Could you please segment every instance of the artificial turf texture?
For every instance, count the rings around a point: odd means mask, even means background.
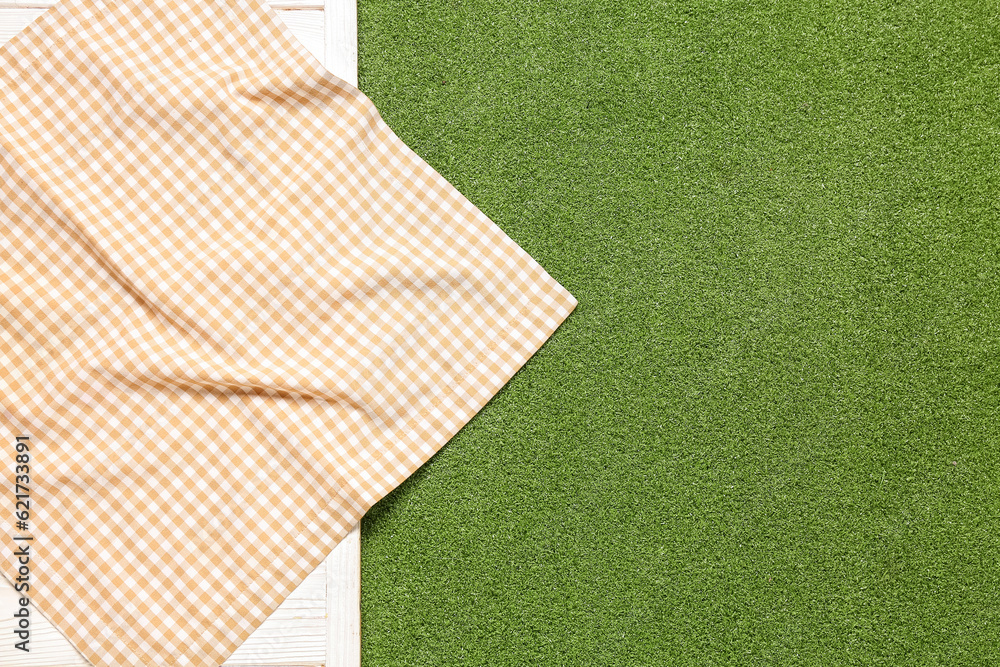
[[[533,256],[580,300],[576,311],[491,403],[423,468],[370,511],[363,524],[362,574],[363,663],[366,667],[424,665],[994,665],[1000,661],[1000,427],[997,359],[1000,352],[1000,160],[1000,14],[994,2],[762,2],[610,0],[358,0],[360,84],[396,133]]]

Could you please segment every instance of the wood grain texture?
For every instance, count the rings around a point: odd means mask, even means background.
[[[329,573],[326,560],[310,574],[225,663],[225,667],[277,666],[312,667],[325,665],[329,627],[327,592],[328,580],[340,578]],[[0,654],[0,665],[7,667],[88,667],[90,663],[83,658],[72,645],[35,607],[31,606],[31,628],[30,653],[25,653],[14,648],[13,634],[14,622],[13,613],[20,597],[5,579],[0,578]]]
[[[329,617],[327,644],[327,667],[360,667],[361,662],[360,591],[360,523],[338,546],[327,560],[328,568],[328,578],[327,589]]]
[[[7,7],[0,7],[0,43],[4,43],[8,41],[27,26],[30,22],[43,13],[46,9],[14,9]]]
[[[275,12],[313,56],[321,60],[326,49],[324,41],[326,37],[325,24],[325,12],[321,10],[282,10]]]
[[[326,0],[325,12],[326,18],[325,56],[323,60],[327,70],[356,86],[358,85],[357,26],[357,9],[356,0]]]
[[[326,661],[328,617],[328,581],[330,577],[328,560],[322,563],[306,579],[267,619],[223,665],[229,667],[259,665],[324,665]]]

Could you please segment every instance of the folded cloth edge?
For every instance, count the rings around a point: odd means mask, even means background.
[[[399,463],[387,479],[384,489],[359,503],[353,513],[353,523],[357,523],[367,510],[444,446],[477,412],[483,408],[551,336],[577,305],[575,298],[548,275],[544,274],[545,291],[533,296],[529,302],[507,319],[513,326],[498,333],[465,369],[465,374],[450,386],[448,392],[439,396],[432,407],[425,408],[396,430]],[[81,634],[71,634],[74,628],[67,628],[67,617],[48,599],[35,600],[36,605],[63,630],[95,665],[118,665],[117,658],[97,654]],[[29,46],[49,25],[45,19],[55,20],[55,12],[68,11],[75,0],[63,0],[60,4],[44,13],[16,37],[18,48]],[[269,16],[300,57],[308,53],[265,1],[257,0],[240,0]],[[238,641],[230,641],[204,657],[210,660],[224,660],[257,626],[252,625],[239,632]],[[114,632],[116,642],[123,645],[120,655],[141,656],[147,654],[144,648]],[[322,554],[309,558],[300,580],[330,553],[327,548]],[[442,421],[442,404],[451,407],[450,417]],[[346,88],[357,90],[353,85],[328,71]],[[368,105],[372,103],[358,90],[358,98]],[[469,203],[471,214],[486,217]],[[111,617],[105,617],[109,630],[115,625]],[[314,67],[322,66],[309,54]],[[399,141],[397,150],[409,150]],[[247,582],[247,589],[254,586],[254,582]],[[384,123],[375,111],[378,123]],[[269,610],[281,603],[278,599]]]

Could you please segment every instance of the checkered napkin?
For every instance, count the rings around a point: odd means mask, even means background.
[[[0,406],[12,480],[15,436],[31,438],[31,518],[28,533],[5,525],[5,534],[32,536],[31,600],[93,664],[102,667],[216,666],[224,661],[361,519],[364,513],[446,443],[521,367],[577,305],[575,299],[504,233],[395,135],[363,92],[324,69],[262,0],[62,0],[0,49],[0,282]],[[0,558],[6,578],[17,577],[14,558]]]

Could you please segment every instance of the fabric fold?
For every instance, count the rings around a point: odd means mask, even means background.
[[[527,362],[576,306],[575,298],[509,237],[395,135],[363,92],[322,68],[262,0],[63,0],[0,48],[0,224],[3,228],[0,381],[5,440],[31,439],[31,527],[16,534],[33,537],[31,600],[96,667],[219,666],[344,537],[369,508],[431,457]],[[13,562],[3,558],[4,576],[17,577]]]

